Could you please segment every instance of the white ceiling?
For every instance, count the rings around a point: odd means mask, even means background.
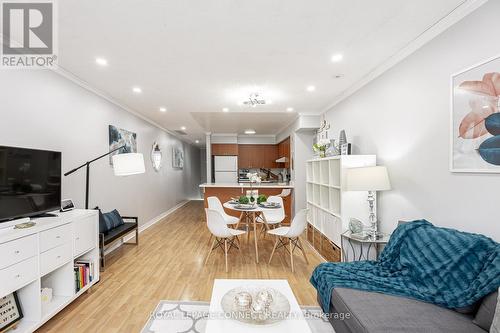
[[[297,113],[321,113],[343,92],[367,76],[371,72],[464,2],[466,0],[424,0],[412,1],[390,0],[273,0],[196,0],[169,1],[151,0],[59,0],[59,63],[61,67],[117,101],[169,130],[177,130],[186,125],[189,140],[204,139],[204,132],[240,133],[251,126],[260,134],[275,134],[293,121]],[[266,93],[265,97],[272,100],[272,104],[254,109],[238,105],[239,96],[256,91]],[[108,67],[98,67],[95,62],[96,56],[108,59]],[[342,62],[332,63],[329,58],[336,53],[341,53],[345,56]],[[141,86],[143,94],[132,94],[132,86]],[[316,85],[316,92],[305,91],[307,85]],[[158,112],[160,105],[169,108],[167,113]],[[222,107],[228,107],[230,112],[222,114]],[[295,112],[287,113],[286,107],[293,107]],[[258,110],[254,116],[248,114]]]

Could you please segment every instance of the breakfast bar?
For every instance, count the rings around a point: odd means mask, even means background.
[[[278,195],[285,189],[290,189],[291,193],[287,196],[283,197],[284,208],[286,217],[283,223],[285,224],[289,224],[293,216],[292,215],[293,191],[294,187],[293,183],[263,183],[250,185],[250,183],[205,183],[200,185],[203,191],[204,197],[205,208],[208,207],[207,200],[208,197],[213,196],[217,197],[223,203],[246,194],[247,189],[257,190],[259,195],[262,194],[266,195],[267,197],[271,196]],[[240,213],[233,210],[225,209],[226,213],[233,216],[240,217]]]

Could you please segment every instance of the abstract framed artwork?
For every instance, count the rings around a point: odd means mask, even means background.
[[[109,151],[113,150],[122,146],[125,148],[121,151],[117,151],[113,153],[109,156],[110,160],[110,164],[112,165],[112,156],[121,153],[137,153],[137,134],[123,129],[118,128],[112,125],[109,125]]]
[[[174,145],[173,150],[173,157],[172,162],[173,168],[182,169],[183,169],[184,163],[184,153],[182,144],[178,144],[180,145]]]
[[[450,168],[451,172],[488,173],[500,173],[500,55],[453,75],[451,79],[452,90],[451,97],[451,149]]]

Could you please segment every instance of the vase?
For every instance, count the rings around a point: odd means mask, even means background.
[[[320,150],[319,154],[320,158],[325,158],[326,156],[325,150]]]
[[[339,139],[339,147],[342,147],[342,145],[347,143],[346,133],[345,130],[343,130],[340,132]]]

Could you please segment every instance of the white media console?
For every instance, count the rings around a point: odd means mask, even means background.
[[[0,298],[16,291],[24,315],[14,332],[18,333],[33,332],[96,283],[99,279],[98,213],[94,210],[73,210],[68,212],[56,213],[58,217],[46,217],[33,220],[37,225],[27,229],[15,229],[11,227],[0,230]],[[92,261],[94,265],[94,280],[76,293],[75,274],[73,268],[76,260]],[[52,302],[41,302],[41,288],[51,288],[53,292]]]

